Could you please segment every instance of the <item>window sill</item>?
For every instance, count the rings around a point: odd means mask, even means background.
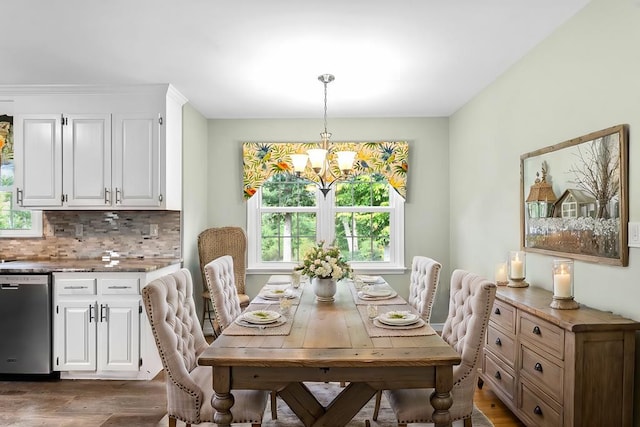
[[[355,265],[353,270],[358,274],[379,275],[394,274],[398,274],[398,275],[406,273],[407,268],[403,266],[382,266],[378,265],[374,266]],[[293,269],[294,265],[291,266],[283,265],[277,266],[259,266],[247,268],[246,273],[248,275],[275,274],[290,274]]]

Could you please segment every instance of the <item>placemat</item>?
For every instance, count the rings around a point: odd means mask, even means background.
[[[401,326],[395,327],[379,327],[375,325],[373,321],[369,319],[366,306],[356,306],[362,319],[368,334],[370,338],[381,337],[395,337],[418,336],[424,336],[436,334],[435,330],[426,322],[424,326],[417,328],[412,328],[408,329]],[[399,309],[406,309],[406,305],[402,305]],[[385,306],[384,312],[392,309],[387,310]]]
[[[349,288],[354,299],[355,305],[365,305],[365,306],[370,304],[375,305],[399,305],[407,303],[403,298],[398,295],[392,298],[382,299],[371,299],[363,300],[358,297],[358,291],[355,286],[353,282],[349,283]]]
[[[285,316],[287,320],[285,323],[278,326],[266,327],[262,328],[255,325],[247,326],[242,326],[239,324],[234,322],[227,327],[222,333],[224,335],[237,336],[284,335],[288,335],[291,331],[292,325],[292,321],[298,306],[296,305],[292,305],[289,311]],[[257,304],[251,303],[246,309],[250,311],[257,310],[272,310],[279,311],[279,305],[277,302],[274,304]]]

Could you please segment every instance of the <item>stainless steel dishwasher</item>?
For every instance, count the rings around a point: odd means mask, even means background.
[[[0,374],[52,374],[52,353],[51,274],[26,274],[6,275],[2,274],[0,278],[0,344]]]

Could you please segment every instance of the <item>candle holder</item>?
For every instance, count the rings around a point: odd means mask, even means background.
[[[520,288],[524,287],[528,287],[530,285],[525,281],[526,265],[525,251],[511,251],[509,258],[509,282],[507,286],[512,287]]]
[[[496,264],[495,273],[495,279],[496,285],[500,286],[504,286],[508,284],[507,273],[508,269],[507,268],[507,262],[504,262]]]
[[[552,275],[553,273],[553,295],[550,307],[556,309],[575,309],[579,308],[579,304],[574,300],[573,275],[573,260],[563,259],[555,259],[553,262]]]

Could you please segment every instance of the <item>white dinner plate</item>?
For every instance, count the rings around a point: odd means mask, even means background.
[[[384,279],[380,276],[359,275],[360,281],[361,279],[363,283],[375,284],[376,283],[386,283]]]
[[[278,320],[281,315],[277,312],[268,310],[257,310],[249,312],[243,314],[243,319],[249,323],[258,324],[265,324],[272,323]]]
[[[360,299],[365,300],[370,300],[374,301],[375,300],[384,300],[394,298],[397,296],[397,292],[393,291],[389,294],[385,296],[372,296],[365,294],[363,291],[359,291],[357,294]]]
[[[417,322],[419,320],[419,316],[413,313],[408,312],[404,311],[390,311],[382,314],[377,317],[378,321],[387,325],[394,326],[403,326],[410,325]]]
[[[294,296],[290,291],[283,289],[264,289],[260,294],[261,297],[267,299],[279,299],[283,297],[290,298],[294,298]]]
[[[389,296],[393,293],[391,289],[386,287],[384,288],[371,288],[367,287],[362,289],[363,294],[367,296],[374,297],[385,297]]]

